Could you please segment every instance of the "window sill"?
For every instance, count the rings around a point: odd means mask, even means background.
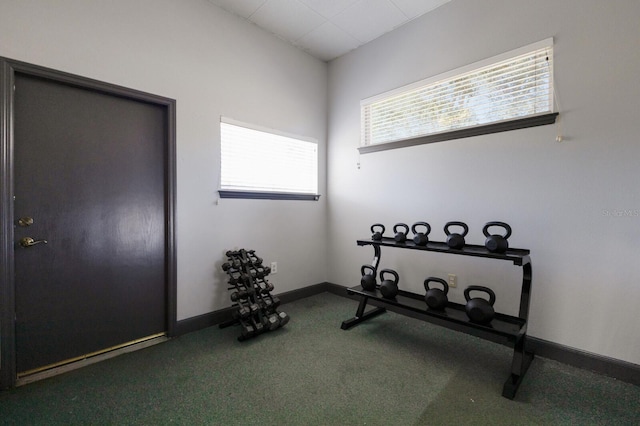
[[[318,201],[321,195],[315,194],[282,193],[274,192],[241,191],[218,190],[220,198],[243,199],[258,199],[281,200],[291,200],[314,201]]]
[[[464,129],[446,132],[420,137],[385,143],[363,146],[358,148],[359,152],[362,154],[425,144],[488,134],[551,124],[555,123],[556,117],[560,114],[556,112],[537,116],[485,125]]]

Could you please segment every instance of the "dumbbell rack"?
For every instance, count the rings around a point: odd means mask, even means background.
[[[397,312],[498,343],[513,346],[514,351],[510,375],[503,387],[502,396],[513,399],[534,357],[533,353],[526,350],[526,335],[529,310],[532,274],[530,251],[525,249],[510,249],[501,254],[489,252],[484,246],[468,245],[459,250],[449,248],[446,243],[429,241],[426,246],[419,246],[409,240],[403,243],[398,243],[392,238],[383,237],[382,240],[357,240],[358,246],[372,245],[374,250],[372,265],[377,272],[381,257],[381,247],[398,248],[511,261],[514,265],[522,267],[523,274],[519,312],[518,317],[497,313],[492,321],[487,325],[471,322],[465,313],[465,305],[449,302],[443,311],[433,310],[427,307],[423,295],[401,290],[395,299],[385,299],[377,288],[375,291],[365,291],[360,285],[347,289],[348,294],[361,296],[355,317],[344,321],[341,328],[345,330],[387,311],[385,305],[397,307]],[[365,312],[369,300],[375,301],[377,306]]]
[[[223,263],[222,268],[229,276],[229,290],[233,291],[231,297],[234,309],[232,314],[233,318],[220,324],[218,328],[224,328],[238,323],[241,327],[241,334],[237,339],[243,341],[268,331],[272,331],[287,324],[290,318],[287,314],[276,309],[281,304],[277,297],[270,294],[273,289],[273,285],[269,283],[266,277],[271,273],[270,268],[263,265],[263,260],[255,254],[254,250],[241,249],[234,251],[227,251],[228,262]]]

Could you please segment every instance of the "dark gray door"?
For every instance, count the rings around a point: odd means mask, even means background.
[[[15,79],[14,118],[15,270],[16,337],[16,369],[19,374],[163,332],[167,329],[166,228],[166,157],[167,119],[165,107],[17,73]]]

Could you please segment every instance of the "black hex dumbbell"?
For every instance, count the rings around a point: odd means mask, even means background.
[[[239,311],[242,318],[245,318],[252,314],[254,314],[260,310],[259,305],[250,300],[247,292],[244,292],[246,297],[241,297],[238,292],[233,292],[231,296],[232,300],[237,303],[240,308]]]
[[[248,250],[247,253],[249,259],[252,264],[256,266],[260,265],[263,263],[263,259],[255,255],[255,250]]]
[[[231,272],[230,275],[229,284],[236,286],[239,284],[245,284],[249,282],[249,278],[246,273],[236,272]]]
[[[225,253],[228,258],[231,259],[232,259],[239,256],[240,254],[240,252],[238,251],[232,251],[230,250]]]
[[[289,315],[284,312],[280,312],[282,311],[276,313],[280,321],[280,326],[283,326],[287,324],[290,320],[290,319]]]
[[[251,310],[246,306],[240,303],[238,303],[237,316],[238,314],[239,318],[246,318],[250,316],[251,314]]]
[[[280,304],[280,299],[276,297],[269,294],[264,294],[261,296],[266,309],[269,312],[273,312]]]
[[[249,294],[246,289],[247,288],[242,287],[242,289],[240,289],[231,293],[230,297],[233,302],[237,302],[240,299],[246,299],[249,295]]]
[[[274,287],[272,284],[267,281],[263,279],[260,279],[255,281],[262,294],[267,294],[273,291]]]
[[[268,327],[270,331],[272,331],[280,327],[281,325],[280,320],[277,314],[273,313],[264,316],[267,318],[268,323]]]
[[[240,320],[241,330],[241,336],[238,340],[244,340],[254,336],[256,333],[256,331],[252,324],[249,323],[243,320]]]
[[[253,326],[255,330],[255,335],[260,334],[265,331],[264,325],[262,320],[262,316],[260,313],[256,313],[250,317],[250,321]]]

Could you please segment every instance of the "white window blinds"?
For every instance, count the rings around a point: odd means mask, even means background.
[[[237,122],[226,118],[221,118],[221,190],[232,191],[261,192],[296,194],[318,194],[318,162],[317,143],[310,139],[295,137],[271,130],[260,129],[255,126]]]
[[[553,112],[553,55],[552,38],[532,45],[380,95],[361,101],[362,125],[362,146],[381,144],[494,123],[524,118]]]

